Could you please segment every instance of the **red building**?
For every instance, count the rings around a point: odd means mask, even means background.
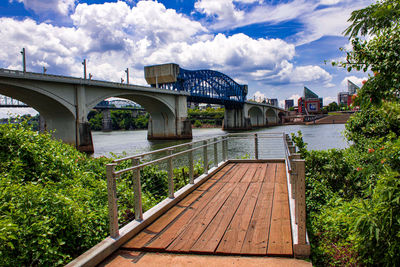
[[[323,101],[321,97],[320,99],[316,94],[306,87],[304,87],[304,93],[303,97],[299,98],[298,101],[298,112],[302,114],[311,114],[320,113],[322,109],[323,105]]]

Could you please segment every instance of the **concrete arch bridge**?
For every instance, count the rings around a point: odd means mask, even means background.
[[[88,112],[104,99],[112,97],[122,98],[133,101],[141,105],[151,116],[148,128],[148,139],[192,139],[192,132],[190,122],[187,117],[187,100],[195,101],[217,103],[218,101],[226,107],[224,129],[231,130],[239,130],[278,124],[284,111],[280,108],[264,104],[246,101],[247,86],[239,86],[227,76],[219,74],[213,78],[212,71],[200,78],[192,73],[186,81],[186,85],[192,85],[190,90],[182,90],[159,87],[158,83],[166,83],[165,78],[171,73],[163,74],[161,67],[161,73],[155,72],[154,80],[156,84],[149,82],[152,86],[150,87],[110,82],[62,76],[33,73],[4,69],[0,69],[0,94],[4,95],[23,102],[38,111],[45,120],[47,130],[54,131],[53,136],[75,146],[80,150],[90,153],[94,151],[90,128],[87,118]],[[146,80],[149,68],[157,69],[157,66],[145,67]],[[231,85],[235,88],[227,88]],[[176,66],[176,64],[167,64]]]

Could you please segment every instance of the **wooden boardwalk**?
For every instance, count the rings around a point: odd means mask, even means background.
[[[250,255],[293,256],[293,251],[285,167],[283,163],[230,163],[220,170],[194,191],[122,246],[119,251],[142,251],[201,254]]]

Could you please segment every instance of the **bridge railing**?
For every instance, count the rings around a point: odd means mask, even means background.
[[[230,134],[177,145],[115,160],[106,166],[107,185],[108,191],[108,202],[110,225],[110,236],[115,238],[119,236],[119,232],[118,209],[116,184],[119,178],[125,174],[132,173],[133,179],[134,208],[135,220],[139,222],[143,220],[142,186],[141,183],[141,170],[147,166],[164,163],[168,174],[168,199],[175,199],[174,172],[174,163],[177,164],[177,158],[180,158],[180,162],[185,161],[188,167],[189,185],[195,184],[194,170],[195,160],[195,154],[201,158],[203,171],[203,175],[207,175],[211,171],[216,169],[230,159],[242,158],[259,160],[260,159],[270,159],[270,156],[264,157],[260,150],[268,150],[267,146],[272,142],[267,140],[279,140],[282,145],[283,133],[255,133],[253,134]],[[118,165],[121,165],[127,162],[132,166],[117,170]],[[241,149],[242,154],[234,153],[235,149]],[[232,146],[232,151],[228,148]],[[162,156],[157,158],[157,154]],[[147,161],[143,160],[147,157]],[[239,156],[244,154],[245,156]]]
[[[291,215],[293,246],[294,255],[300,257],[306,257],[310,255],[310,248],[306,228],[306,212],[305,189],[305,160],[300,158],[300,154],[296,153],[296,148],[289,135],[285,134],[284,136],[285,154],[285,160],[287,167],[288,175],[288,183],[289,203]]]

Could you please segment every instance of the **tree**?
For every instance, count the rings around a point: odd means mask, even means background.
[[[363,9],[353,11],[348,21],[353,23],[344,31],[345,35],[352,37],[356,37],[360,34],[364,36],[368,34],[378,34],[381,29],[391,28],[393,26],[397,26],[400,19],[400,0],[387,0],[385,1],[380,1],[367,7]]]
[[[333,102],[329,104],[328,107],[328,111],[338,111],[339,109],[339,107],[337,103],[335,102]]]
[[[372,71],[374,75],[364,82],[357,99],[356,104],[360,105],[363,110],[372,105],[377,106],[381,105],[382,100],[397,101],[400,94],[400,27],[399,23],[400,13],[400,0],[384,0],[363,9],[354,11],[349,19],[352,23],[345,32],[350,37],[352,45],[352,51],[347,51],[346,62],[339,62],[339,65],[346,68],[349,72],[354,69],[360,71]],[[372,38],[368,41],[357,36],[359,34],[363,35],[372,34]]]

